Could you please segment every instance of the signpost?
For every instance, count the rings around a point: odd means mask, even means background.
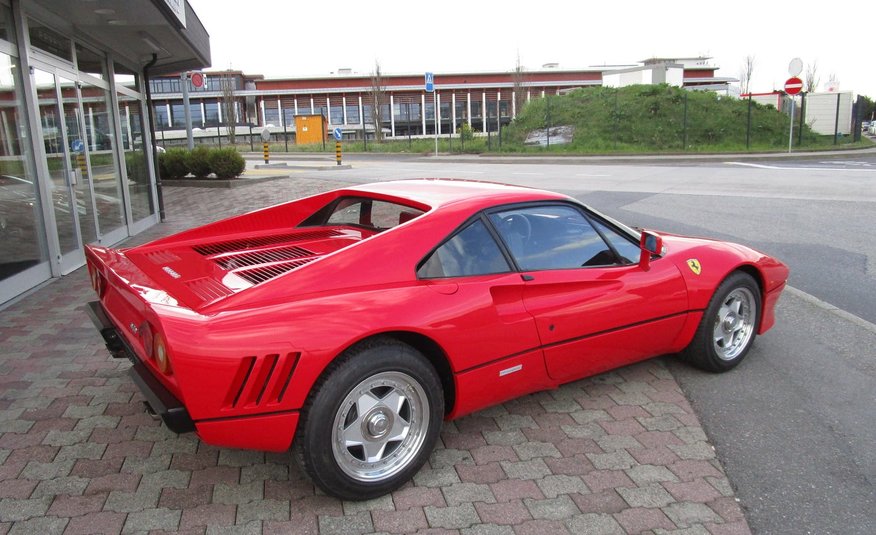
[[[269,148],[269,142],[271,138],[271,132],[267,127],[262,130],[261,134],[261,138],[263,142],[263,156],[265,164],[269,164],[270,151]]]
[[[433,99],[435,126],[435,155],[438,156],[438,132],[439,128],[438,113],[437,94],[434,90],[434,73],[430,72],[425,72],[425,91],[428,92],[433,93]]]
[[[800,93],[803,87],[803,83],[801,79],[797,77],[802,71],[803,65],[801,58],[793,58],[789,64],[788,70],[790,77],[784,84],[784,89],[786,93],[792,97],[791,100],[790,126],[789,133],[789,153],[792,151],[794,115],[795,101],[794,96]]]
[[[789,139],[789,154],[792,149],[793,133],[794,119],[795,101],[794,96],[800,93],[804,84],[801,79],[793,76],[787,80],[784,85],[785,92],[792,97],[791,100],[790,126]]]
[[[336,141],[336,161],[338,166],[342,165],[342,148],[341,144],[342,136],[342,131],[340,127],[335,127],[333,130],[333,136]]]

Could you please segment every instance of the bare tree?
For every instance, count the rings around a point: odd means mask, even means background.
[[[817,88],[820,82],[820,78],[818,75],[818,66],[817,60],[807,65],[804,82],[804,92],[809,93],[814,92]]]
[[[236,143],[236,105],[235,98],[234,77],[227,75],[220,75],[221,93],[221,99],[222,115],[225,120],[229,141],[232,145]]]
[[[515,114],[519,115],[526,101],[526,79],[525,70],[520,61],[520,56],[518,51],[515,68],[512,75],[513,94],[515,110]]]
[[[751,81],[755,65],[755,56],[749,55],[745,57],[742,67],[740,70],[740,86],[741,94],[749,94],[751,87]]]
[[[371,75],[371,81],[370,98],[372,106],[372,120],[374,127],[375,141],[382,142],[382,104],[386,101],[385,92],[385,82],[381,70],[380,64],[376,61],[374,70]]]

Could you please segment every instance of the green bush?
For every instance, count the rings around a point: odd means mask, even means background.
[[[146,164],[146,159],[145,154],[141,151],[135,151],[125,153],[125,162],[128,179],[136,183],[144,184],[149,183],[149,175]]]
[[[211,150],[206,147],[200,146],[192,150],[188,155],[188,171],[197,178],[205,178],[212,172],[211,165]]]
[[[236,149],[231,148],[211,149],[209,161],[210,167],[219,179],[226,179],[238,177],[245,169],[246,163],[244,159]]]
[[[172,148],[163,153],[159,154],[159,169],[162,179],[180,179],[184,177],[188,174],[188,150],[176,148]]]

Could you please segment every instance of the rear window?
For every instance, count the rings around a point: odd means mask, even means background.
[[[343,197],[334,201],[303,222],[300,226],[356,226],[379,231],[387,230],[411,220],[423,214],[422,210],[401,204],[375,199],[356,197]]]

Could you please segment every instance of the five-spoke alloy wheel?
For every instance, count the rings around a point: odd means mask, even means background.
[[[708,371],[721,372],[731,369],[741,362],[753,344],[760,319],[761,309],[760,289],[754,279],[746,273],[738,271],[728,276],[717,289],[710,301],[691,344],[683,351],[682,357],[692,364]]]
[[[427,459],[435,445],[442,423],[444,412],[443,390],[438,376],[431,364],[422,354],[406,344],[390,339],[378,339],[354,347],[331,364],[312,392],[302,413],[294,445],[296,458],[317,485],[327,493],[343,499],[360,500],[373,498],[394,490],[411,478]]]

